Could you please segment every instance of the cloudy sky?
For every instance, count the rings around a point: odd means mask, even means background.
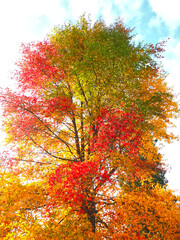
[[[174,94],[180,94],[180,25],[179,0],[89,0],[91,1],[83,0],[2,0],[0,3],[0,29],[1,33],[0,42],[0,86],[9,86],[13,84],[9,77],[10,73],[13,69],[13,65],[18,57],[18,53],[19,47],[22,42],[27,42],[41,40],[52,30],[53,26],[58,25],[70,20],[75,21],[78,17],[84,13],[90,14],[93,22],[101,15],[107,23],[111,23],[119,17],[123,18],[125,23],[129,27],[135,27],[136,40],[148,43],[156,43],[170,38],[167,44],[165,56],[162,63],[169,74],[167,78],[168,85],[174,88]],[[162,151],[164,158],[172,170],[167,174],[170,188],[180,192],[180,156],[179,152],[180,146],[180,142],[169,145],[165,145]],[[178,126],[173,131],[180,136],[180,119],[173,122]],[[180,96],[177,98],[180,103]]]

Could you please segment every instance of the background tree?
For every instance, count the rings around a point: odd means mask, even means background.
[[[3,160],[11,165],[10,169],[16,176],[17,182],[12,184],[19,187],[19,196],[23,195],[22,191],[27,192],[29,188],[33,188],[32,197],[26,194],[25,201],[21,201],[21,207],[16,204],[21,211],[21,220],[14,220],[18,226],[15,234],[12,223],[9,227],[8,234],[14,234],[18,236],[35,239],[87,239],[107,238],[114,239],[136,239],[159,239],[167,234],[173,239],[178,239],[178,221],[179,207],[172,193],[167,194],[156,182],[163,184],[158,178],[164,172],[158,148],[154,143],[155,139],[169,141],[174,138],[172,134],[167,134],[167,128],[171,118],[176,116],[177,106],[172,93],[165,83],[166,75],[157,60],[163,51],[164,43],[144,45],[133,41],[132,30],[124,26],[123,22],[119,20],[109,27],[101,19],[92,25],[83,17],[75,24],[67,24],[61,27],[56,27],[45,41],[22,45],[22,56],[17,65],[18,69],[13,78],[17,81],[18,87],[16,91],[6,90],[1,92],[1,100],[4,110],[4,125],[7,135],[7,141],[10,145],[10,150],[4,153]],[[162,199],[162,195],[167,198],[164,202],[162,211],[158,216],[153,218],[153,212],[159,209],[161,204],[155,204],[158,197]],[[171,214],[171,230],[164,226],[164,213]],[[144,200],[137,206],[138,198],[148,199],[144,209]],[[28,221],[33,230],[29,236],[27,222]],[[138,206],[139,210],[137,218],[133,217]],[[18,210],[10,210],[15,217]],[[141,221],[143,214],[147,215],[143,223]],[[148,205],[153,201],[152,208]],[[31,206],[25,207],[24,202]],[[10,236],[5,233],[4,238]],[[12,202],[17,202],[15,197]],[[122,221],[118,218],[122,215]],[[39,221],[35,220],[39,215]],[[162,228],[158,227],[162,222]]]

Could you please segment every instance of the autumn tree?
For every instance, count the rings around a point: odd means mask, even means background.
[[[9,202],[9,213],[7,205],[3,206],[1,217],[1,228],[4,232],[3,239],[17,235],[17,239],[163,239],[179,239],[179,211],[178,199],[169,191],[164,188],[164,168],[158,147],[154,143],[158,140],[170,141],[175,137],[166,131],[171,119],[177,115],[177,105],[171,90],[166,85],[165,81],[166,75],[159,62],[165,43],[149,44],[135,43],[133,37],[131,29],[126,27],[120,19],[108,27],[101,19],[93,24],[82,16],[76,24],[69,23],[55,28],[48,38],[40,42],[23,44],[21,50],[21,58],[17,64],[18,68],[12,80],[17,82],[17,90],[4,89],[1,93],[1,101],[4,112],[4,120],[3,125],[7,135],[7,150],[1,158],[5,169],[3,173],[9,176],[8,184],[4,182],[5,190],[1,195],[4,203],[8,198],[7,191],[11,192],[12,196]]]

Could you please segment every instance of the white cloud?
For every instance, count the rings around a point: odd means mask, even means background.
[[[152,9],[157,15],[154,20],[154,21],[152,22],[157,23],[157,20],[161,19],[163,21],[173,30],[179,25],[180,18],[179,9],[179,0],[149,0],[150,6],[151,4]]]
[[[112,6],[112,2],[114,1],[109,0],[104,2],[102,0],[103,4],[100,6],[102,6],[101,10],[101,14],[104,18],[104,20],[105,20],[107,24],[111,24],[114,20],[114,18],[116,18],[113,13]]]
[[[0,3],[1,7],[2,13],[4,16],[8,13],[9,15],[21,17],[29,17],[27,16],[36,17],[40,16],[43,14],[50,17],[53,22],[59,15],[59,18],[62,18],[61,13],[61,7],[59,3],[59,0],[50,0],[52,1],[46,0],[15,0],[17,1],[11,0],[7,0]]]
[[[163,59],[163,63],[164,67],[169,73],[169,74],[166,81],[167,81],[168,85],[169,86],[173,88],[174,92],[177,96],[177,100],[180,105],[180,44],[178,40],[172,38],[168,41],[166,49],[165,58]],[[167,173],[167,177],[169,181],[169,186],[170,188],[175,190],[176,192],[180,194],[180,176],[179,171],[180,167],[179,146],[179,142],[175,142],[171,144],[165,144],[164,149],[163,147],[162,152],[165,156],[164,155],[165,159],[167,159],[166,163],[171,167],[170,171]],[[176,125],[176,128],[170,129],[175,135],[180,137],[180,118],[177,119],[172,122]]]
[[[33,28],[38,22],[38,18],[43,15],[47,17],[49,20],[50,24],[51,25],[46,27],[51,27],[56,24],[62,23],[64,21],[65,17],[65,9],[60,5],[58,0],[26,0],[28,1],[22,0],[7,0],[5,1],[1,1],[0,4],[0,18],[1,24],[4,23],[2,26],[4,26],[3,30],[7,32],[9,34],[14,34],[13,38],[17,39],[18,38],[24,38],[22,39],[32,38],[33,32]]]
[[[114,1],[110,0],[93,0],[89,1],[81,0],[70,0],[69,3],[69,8],[71,11],[72,15],[76,20],[80,16],[85,13],[88,14],[90,14],[91,19],[93,22],[98,19],[96,18],[100,15],[104,17],[103,18],[106,22],[107,23],[112,23],[113,19],[114,21],[114,16],[112,10],[112,6]]]
[[[157,15],[156,16],[151,18],[149,22],[149,26],[151,27],[155,27],[154,26],[158,28],[160,28],[162,23],[162,22],[161,18]]]
[[[0,48],[0,66],[1,64],[0,79],[1,85],[9,84],[11,83],[6,80],[9,75],[9,71],[13,70],[13,64],[17,58],[19,49],[21,42],[28,42],[43,39],[50,30],[54,25],[61,24],[65,21],[66,17],[66,12],[64,8],[59,4],[59,0],[15,0],[5,0],[0,2],[0,27],[1,31]],[[43,15],[47,18],[48,25],[45,25],[43,29],[40,20]]]
[[[141,10],[142,2],[144,1],[140,0],[139,1],[129,0],[115,0],[114,3],[118,6],[116,7],[120,9],[118,10],[122,13],[121,15],[122,19],[123,17],[125,21],[126,22],[134,18],[138,19],[141,18],[142,14]],[[137,24],[137,21],[136,22]]]
[[[120,16],[121,17],[127,22],[128,21],[135,17],[137,19],[141,18],[142,13],[140,9],[142,4],[143,0],[136,1],[132,0],[93,0],[89,1],[81,0],[70,0],[69,3],[69,9],[71,10],[72,16],[76,19],[81,15],[84,13],[90,14],[91,16],[92,21],[96,20],[97,16],[102,15],[107,24],[113,23],[115,19]],[[115,9],[112,8],[114,7]]]
[[[71,11],[72,16],[76,19],[80,17],[81,15],[85,13],[87,14],[91,14],[92,21],[93,19],[94,21],[97,13],[98,13],[100,6],[100,1],[98,0],[93,0],[89,1],[81,0],[73,1],[75,0],[70,0],[69,3],[69,8]]]
[[[167,78],[169,85],[173,86],[176,93],[180,93],[180,44],[178,40],[176,39],[170,38],[172,39],[168,40],[166,48],[165,57],[163,60],[163,62],[165,69],[169,72],[169,76]]]

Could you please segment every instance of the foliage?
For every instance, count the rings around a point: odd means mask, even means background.
[[[123,22],[119,20],[109,27],[101,19],[92,25],[82,16],[76,24],[67,24],[61,27],[56,27],[45,41],[23,45],[21,52],[22,56],[17,64],[18,68],[13,79],[17,80],[18,88],[14,91],[7,89],[1,91],[1,101],[4,112],[4,127],[7,134],[7,151],[3,153],[2,159],[1,196],[1,239],[165,239],[179,239],[179,211],[178,198],[165,188],[164,169],[158,147],[153,143],[157,140],[169,141],[175,137],[166,131],[171,118],[176,116],[177,106],[172,93],[165,83],[166,75],[158,62],[163,50],[164,43],[146,45],[133,43],[132,30],[124,26]]]

